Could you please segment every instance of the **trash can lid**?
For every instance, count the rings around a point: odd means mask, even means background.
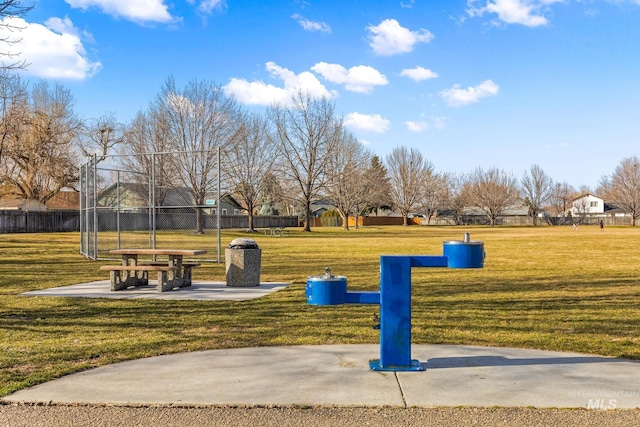
[[[229,243],[229,248],[238,249],[255,249],[259,248],[256,241],[252,239],[244,238],[237,238],[233,240],[232,240],[230,244]]]

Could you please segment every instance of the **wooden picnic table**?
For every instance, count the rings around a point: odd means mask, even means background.
[[[140,286],[148,284],[148,271],[158,271],[158,291],[162,292],[178,287],[190,286],[192,282],[192,268],[199,267],[200,263],[184,262],[184,257],[206,254],[207,250],[195,249],[161,249],[142,248],[112,249],[109,254],[122,256],[122,265],[101,266],[100,270],[109,270],[111,274],[111,291],[126,289],[130,286]],[[147,255],[155,257],[153,261],[141,262],[138,257]],[[155,260],[156,256],[167,257],[164,261]]]

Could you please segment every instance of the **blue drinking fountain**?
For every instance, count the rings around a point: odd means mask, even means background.
[[[419,361],[411,359],[411,269],[443,267],[456,268],[483,268],[485,255],[483,242],[471,241],[469,233],[465,233],[463,241],[444,241],[443,256],[407,255],[381,255],[380,260],[380,292],[347,292],[347,278],[343,276],[333,276],[329,268],[325,269],[325,275],[308,277],[306,288],[307,303],[311,305],[326,306],[345,304],[380,304],[380,359],[370,360],[370,369],[374,371],[424,371],[423,367]]]

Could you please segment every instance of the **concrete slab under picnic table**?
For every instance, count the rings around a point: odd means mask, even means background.
[[[94,298],[129,299],[191,300],[216,300],[243,301],[262,297],[287,287],[291,283],[279,282],[261,282],[259,286],[247,287],[227,287],[226,282],[206,281],[193,281],[191,287],[177,288],[171,291],[163,292],[158,292],[155,284],[116,291],[110,291],[110,280],[100,280],[91,282],[58,287],[26,292],[21,294],[27,296],[71,297]]]

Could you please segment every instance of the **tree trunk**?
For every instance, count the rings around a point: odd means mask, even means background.
[[[303,230],[305,232],[309,232],[311,231],[310,224],[311,215],[310,208],[310,201],[306,199],[305,204],[305,222]]]
[[[250,232],[254,232],[254,216],[251,209],[250,211],[249,209],[248,216],[248,231]]]
[[[339,212],[340,215],[343,222],[342,228],[348,231],[349,229],[349,225],[348,220],[349,216],[350,215]]]

